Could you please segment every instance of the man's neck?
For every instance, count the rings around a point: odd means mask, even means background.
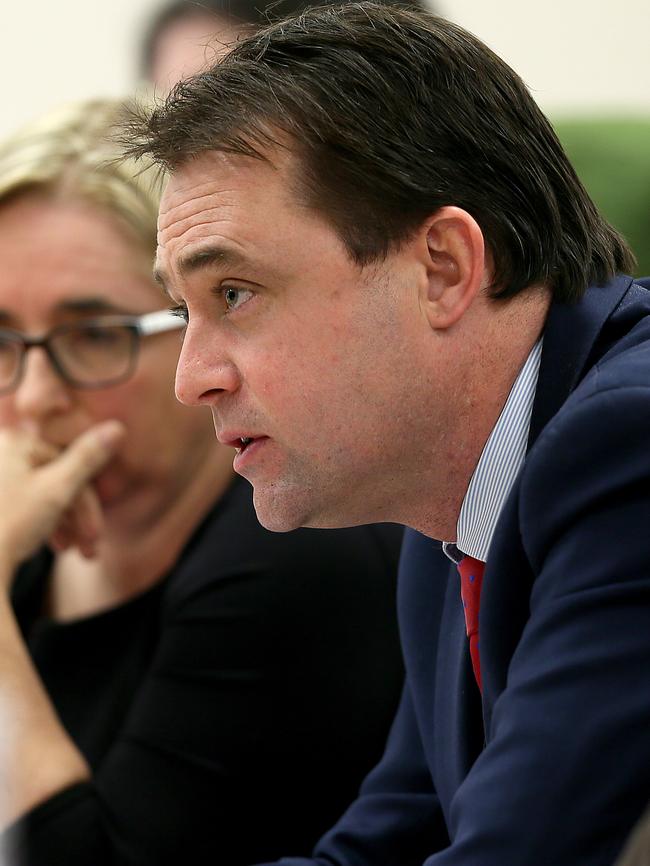
[[[436,475],[427,479],[428,488],[420,488],[417,499],[410,500],[414,511],[404,523],[437,540],[455,541],[458,518],[470,481],[486,443],[503,409],[515,381],[531,351],[542,333],[550,304],[550,291],[543,289],[531,289],[507,301],[486,300],[465,326],[471,325],[471,344],[457,353],[454,377],[459,386],[449,400],[453,405],[443,443],[434,443],[435,453],[431,454],[430,465],[436,467]]]

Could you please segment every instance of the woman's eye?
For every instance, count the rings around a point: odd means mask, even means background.
[[[230,286],[223,289],[223,296],[228,310],[234,310],[238,308],[248,301],[253,296],[253,292],[250,290]]]

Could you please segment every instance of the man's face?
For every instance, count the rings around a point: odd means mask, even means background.
[[[289,159],[270,163],[212,153],[189,162],[172,176],[161,205],[157,269],[173,301],[187,308],[188,325],[176,378],[177,395],[183,403],[211,405],[218,440],[240,447],[233,467],[253,484],[257,515],[266,527],[282,531],[304,525],[328,527],[380,520],[400,520],[422,470],[421,434],[433,424],[424,415],[422,392],[431,386],[420,373],[418,349],[425,326],[417,295],[425,270],[410,256],[397,251],[381,264],[360,269],[349,256],[341,240],[325,220],[301,204],[291,189]]]

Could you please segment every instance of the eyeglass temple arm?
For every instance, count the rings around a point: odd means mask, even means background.
[[[185,321],[180,317],[167,310],[161,310],[140,316],[137,323],[138,331],[141,335],[146,336],[167,331],[184,328],[186,325]]]

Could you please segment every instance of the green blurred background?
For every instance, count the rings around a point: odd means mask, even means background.
[[[637,258],[637,276],[650,276],[650,118],[585,117],[577,119],[554,118],[554,126],[578,174],[594,200],[606,217],[628,240]]]

